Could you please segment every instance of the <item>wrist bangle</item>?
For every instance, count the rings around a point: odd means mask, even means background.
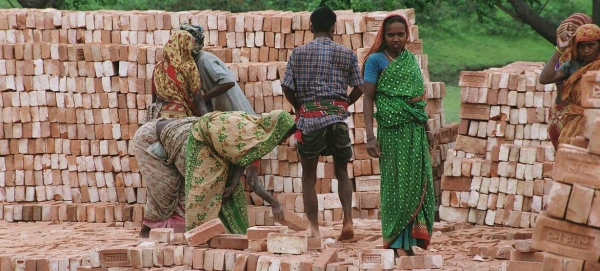
[[[370,137],[369,136],[366,140],[367,142],[371,140],[377,138],[374,136]]]
[[[562,53],[557,46],[555,48],[558,53],[562,55],[564,51]]]

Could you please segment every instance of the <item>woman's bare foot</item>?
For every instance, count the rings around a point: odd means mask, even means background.
[[[148,238],[149,236],[149,235],[151,228],[145,225],[142,225],[142,227],[140,231],[139,236],[141,238]]]
[[[321,239],[319,226],[318,225],[316,226],[311,225],[310,228],[310,234],[309,238],[312,238]]]
[[[350,240],[354,238],[354,229],[352,224],[348,225],[343,226],[340,236],[338,237],[338,241]]]

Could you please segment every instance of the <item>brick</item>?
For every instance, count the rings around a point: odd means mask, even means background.
[[[480,139],[472,137],[462,135],[458,135],[457,139],[456,140],[456,150],[465,151],[463,152],[478,154],[485,154],[487,141],[484,139]]]
[[[193,246],[197,246],[201,244],[205,243],[210,239],[220,234],[225,233],[225,229],[220,219],[216,218],[201,225],[191,230],[184,233],[188,245]]]
[[[531,270],[541,270],[542,264],[541,262],[537,262],[517,261],[511,261],[513,260],[509,261],[507,267],[506,266],[506,271],[512,271]]]
[[[455,177],[444,175],[441,179],[441,189],[443,190],[460,191],[470,191],[471,187],[471,182],[472,182],[471,178],[467,177]]]
[[[131,266],[129,250],[125,248],[104,248],[99,251],[100,263],[100,267],[126,267]]]
[[[596,241],[600,239],[600,231],[590,227],[581,226],[570,222],[562,221],[541,215],[537,217],[535,229],[533,234],[531,248],[538,249],[564,256],[593,261],[597,261],[600,256],[600,242]]]
[[[297,231],[302,231],[308,229],[309,225],[309,224],[308,220],[302,218],[293,212],[288,210],[285,207],[283,210],[284,215],[284,219],[276,219],[274,218],[275,221],[283,225],[288,227],[289,229]]]
[[[269,233],[273,232],[276,233],[281,233],[285,234],[289,231],[287,226],[255,226],[253,227],[248,228],[247,233],[247,239],[250,240],[266,240]]]
[[[592,125],[593,127],[590,137],[589,143],[587,149],[589,153],[600,155],[600,118],[595,118]]]
[[[476,104],[462,103],[460,106],[460,112],[459,114],[461,119],[482,120],[489,120],[490,116],[490,106],[485,104]]]
[[[248,248],[248,238],[246,235],[234,234],[221,234],[214,237],[209,240],[209,247],[213,248],[222,249],[236,249],[243,250]]]
[[[267,250],[272,253],[291,254],[303,254],[307,252],[307,235],[299,235],[276,233],[269,233],[267,239]]]
[[[544,258],[545,253],[541,252],[520,252],[515,250],[511,252],[510,259],[512,261],[516,261],[535,262],[542,262]]]
[[[356,190],[357,192],[372,191],[379,191],[380,189],[380,176],[360,176],[355,178],[355,182]]]
[[[600,189],[600,179],[596,178],[600,175],[600,157],[596,155],[587,153],[588,150],[564,144],[558,150],[556,156],[556,160],[553,167],[553,179],[569,183],[577,182],[578,184],[587,186],[596,189]],[[572,176],[572,178],[567,178],[568,176]]]
[[[394,268],[394,249],[363,249],[359,251],[359,265],[361,269],[374,270],[389,270]]]
[[[584,262],[583,260],[564,257],[558,255],[550,254],[552,253],[547,253],[542,264],[542,269],[540,270],[547,271],[579,271],[583,270]]]
[[[583,270],[581,271],[593,271],[600,270],[600,263],[596,262],[586,261],[584,264]]]
[[[425,269],[438,268],[438,269],[442,267],[443,260],[442,255],[426,255],[422,256],[402,256],[396,259],[396,265],[398,265],[400,269]]]
[[[204,269],[204,265],[205,251],[206,253],[207,249],[193,249],[192,256],[192,264],[191,266],[195,269]]]
[[[594,189],[586,187],[576,184],[574,184],[572,188],[571,195],[568,202],[566,214],[565,218],[570,221],[581,224],[587,224],[589,214],[590,214],[592,204],[592,200],[594,196]]]
[[[467,222],[469,211],[469,209],[463,208],[457,208],[441,206],[440,205],[439,210],[440,219],[444,221],[458,223],[462,223]]]
[[[312,266],[312,271],[325,271],[326,269],[327,264],[338,261],[338,249],[336,248],[326,248],[319,256],[315,261]]]
[[[148,239],[150,241],[157,241],[160,243],[169,243],[170,241],[170,236],[174,233],[174,229],[170,228],[154,228],[150,230],[150,231]]]
[[[546,213],[550,216],[562,219],[564,218],[566,213],[570,195],[571,195],[572,186],[568,184],[563,183],[556,181],[554,181],[550,190],[548,200]]]
[[[488,77],[489,77],[487,72],[464,71],[460,72],[459,86],[462,87],[490,87],[490,83]]]

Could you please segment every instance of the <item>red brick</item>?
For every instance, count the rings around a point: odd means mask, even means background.
[[[100,261],[100,265],[103,267],[124,267],[131,266],[129,250],[125,248],[104,248],[99,251]]]
[[[600,179],[596,177],[600,175],[600,157],[596,155],[587,153],[587,149],[580,148],[565,144],[561,144],[561,146],[558,150],[556,156],[556,160],[554,164],[553,177],[556,180],[571,183],[577,182],[578,184],[583,185],[597,189],[600,189]],[[574,178],[566,178],[571,175]]]
[[[293,212],[288,210],[284,208],[283,210],[284,212],[284,217],[282,220],[273,218],[275,221],[285,226],[286,226],[290,229],[297,231],[302,231],[308,229],[309,225],[309,224],[308,220],[302,218]]]
[[[507,267],[506,266],[506,271],[513,271],[532,270],[541,270],[542,264],[541,262],[537,262],[517,261],[509,261]]]
[[[325,271],[327,264],[338,261],[338,252],[337,248],[326,248],[319,256],[313,264],[312,266],[312,270],[315,271]]]
[[[266,240],[268,235],[268,233],[272,232],[279,233],[287,233],[289,227],[285,226],[254,226],[256,227],[252,227],[248,228],[247,233],[247,239],[250,240]]]
[[[217,235],[225,233],[225,229],[224,226],[219,218],[216,218],[201,225],[185,233],[184,234],[186,238],[188,245],[193,246],[197,246],[206,242]]]
[[[537,219],[531,246],[532,248],[542,250],[564,256],[593,261],[597,261],[600,256],[600,242],[596,241],[600,239],[600,231],[594,228],[582,226],[572,223],[540,215]]]
[[[209,247],[219,249],[236,249],[243,250],[248,248],[248,238],[246,235],[234,234],[219,234],[209,240]]]

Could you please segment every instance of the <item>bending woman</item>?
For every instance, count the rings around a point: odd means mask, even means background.
[[[382,234],[385,248],[403,249],[407,255],[415,255],[411,246],[427,247],[433,230],[434,212],[434,200],[432,175],[428,139],[433,140],[432,134],[426,131],[427,115],[425,111],[424,91],[424,82],[415,56],[405,48],[409,36],[408,23],[404,17],[397,15],[391,15],[384,20],[364,64],[364,110],[368,153],[373,157],[379,157],[381,176],[381,186],[380,190]],[[378,126],[376,138],[373,131],[373,115],[375,116]],[[374,104],[378,111],[374,114]]]
[[[202,102],[200,89],[201,85],[199,73],[192,56],[192,50],[194,46],[194,37],[186,31],[178,30],[173,32],[163,50],[163,60],[156,65],[153,75],[152,101],[153,103],[148,109],[148,119],[155,119],[160,117],[171,118],[178,118],[192,116],[200,116],[199,107],[199,103]]]
[[[201,206],[204,201],[210,198],[223,197],[228,200],[235,193],[232,203],[226,200],[222,220],[231,232],[241,231],[240,216],[246,216],[244,192],[237,185],[250,157],[258,156],[257,160],[275,147],[277,143],[288,137],[281,130],[294,130],[293,118],[287,113],[276,111],[259,117],[238,111],[208,113],[201,118],[195,117],[155,120],[147,122],[139,128],[132,141],[140,166],[140,170],[146,181],[148,194],[140,237],[147,237],[151,228],[174,228],[176,232],[185,232],[186,213],[195,212],[186,207],[185,186],[186,167],[192,167],[190,176],[194,181],[189,183],[190,192],[194,195],[195,187],[213,186],[211,191],[200,198],[192,197],[193,205]],[[246,174],[246,182],[256,194],[269,203],[276,218],[282,218],[283,206],[265,190],[254,171]],[[208,136],[219,133],[216,143],[197,140],[194,136]],[[217,161],[218,167],[206,169],[202,166],[210,165],[210,161]],[[219,211],[218,204],[211,201],[212,207],[208,209]],[[212,128],[219,127],[221,131],[205,131],[208,127]],[[244,156],[243,161],[233,160],[235,156]],[[207,112],[205,107],[201,107],[201,113]],[[164,151],[156,146],[164,144]],[[208,214],[205,219],[217,217]],[[226,183],[229,188],[220,187]],[[241,129],[234,133],[230,130]],[[277,125],[270,129],[268,125]],[[229,130],[226,134],[235,136],[222,136]],[[200,216],[194,215],[195,221]],[[287,124],[290,118],[291,126]],[[189,147],[194,148],[190,153]],[[202,127],[201,123],[208,125]]]
[[[564,104],[564,108],[560,111],[555,111],[552,118],[557,125],[553,125],[554,129],[554,136],[558,138],[556,146],[561,143],[567,143],[570,138],[583,134],[585,122],[581,105],[581,78],[586,72],[600,69],[600,27],[594,24],[586,24],[577,28],[574,37],[572,32],[562,35],[557,38],[557,45],[553,54],[544,67],[539,77],[540,84],[549,84],[564,81],[562,89],[558,94],[561,98]],[[559,69],[555,69],[557,63],[568,47],[571,53],[571,59],[559,67]]]

